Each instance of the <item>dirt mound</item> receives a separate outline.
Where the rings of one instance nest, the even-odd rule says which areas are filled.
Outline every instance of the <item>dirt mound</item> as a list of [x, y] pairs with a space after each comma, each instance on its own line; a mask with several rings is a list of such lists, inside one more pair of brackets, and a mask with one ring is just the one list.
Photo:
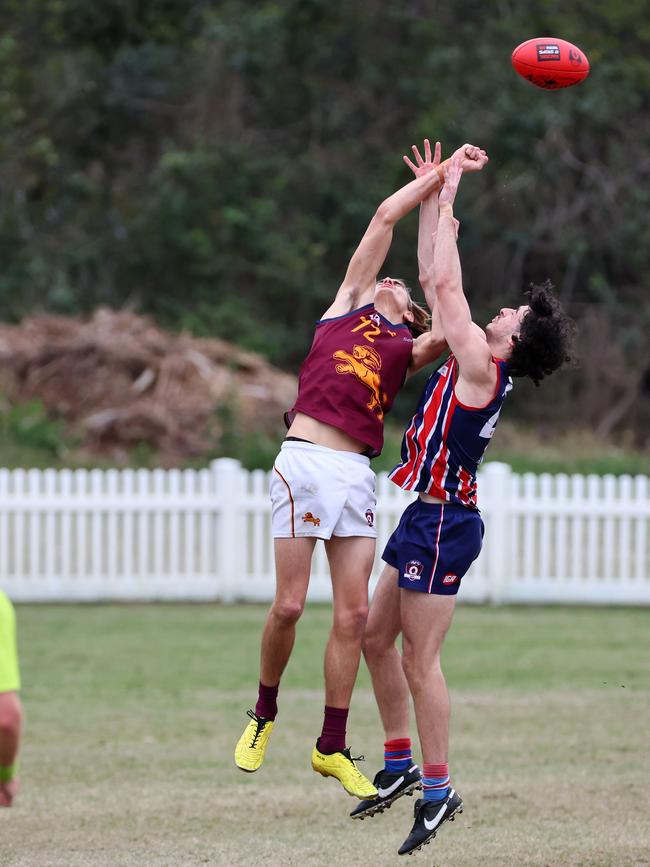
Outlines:
[[31, 317], [16, 326], [0, 324], [0, 389], [13, 404], [39, 399], [50, 414], [63, 418], [71, 428], [81, 433], [84, 449], [118, 458], [138, 444], [145, 443], [159, 451], [163, 462], [171, 464], [212, 451], [228, 426], [236, 431], [278, 432], [282, 428], [282, 413], [291, 406], [297, 392], [297, 379], [270, 366], [261, 356], [244, 351], [218, 339], [203, 339], [184, 334], [176, 335], [162, 331], [150, 319], [127, 312], [100, 309], [88, 320], [50, 316]]

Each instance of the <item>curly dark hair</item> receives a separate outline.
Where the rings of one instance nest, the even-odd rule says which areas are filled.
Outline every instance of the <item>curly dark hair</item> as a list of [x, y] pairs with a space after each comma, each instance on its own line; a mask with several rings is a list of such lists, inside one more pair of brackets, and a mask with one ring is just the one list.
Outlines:
[[574, 362], [573, 343], [575, 332], [575, 323], [564, 311], [558, 298], [554, 295], [552, 283], [548, 279], [545, 283], [538, 285], [532, 284], [526, 292], [530, 309], [523, 319], [520, 334], [513, 337], [514, 346], [510, 359], [510, 374], [515, 377], [529, 376], [537, 387], [541, 380], [565, 364]]

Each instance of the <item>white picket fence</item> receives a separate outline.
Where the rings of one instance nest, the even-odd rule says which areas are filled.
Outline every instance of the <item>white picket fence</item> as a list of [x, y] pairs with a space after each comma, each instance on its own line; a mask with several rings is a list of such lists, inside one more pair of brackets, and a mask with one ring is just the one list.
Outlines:
[[[232, 459], [221, 459], [202, 470], [44, 470], [0, 470], [0, 585], [14, 601], [151, 600], [157, 599], [269, 601], [274, 593], [273, 545], [270, 531], [269, 474], [263, 471], [248, 472]], [[487, 463], [479, 475], [479, 502], [486, 527], [485, 547], [461, 585], [461, 600], [476, 602], [650, 604], [650, 478], [643, 476], [516, 475], [505, 464]], [[372, 582], [381, 570], [380, 553], [405, 506], [414, 498], [378, 476], [378, 552]], [[318, 544], [309, 595], [312, 600], [329, 600], [331, 593], [324, 548]]]

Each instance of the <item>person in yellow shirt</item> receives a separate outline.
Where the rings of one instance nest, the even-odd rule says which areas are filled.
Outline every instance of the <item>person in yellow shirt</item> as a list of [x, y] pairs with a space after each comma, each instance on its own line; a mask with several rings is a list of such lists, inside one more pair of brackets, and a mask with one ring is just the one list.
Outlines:
[[18, 693], [20, 682], [17, 652], [15, 614], [12, 604], [5, 594], [0, 590], [0, 807], [8, 807], [12, 805], [18, 789], [17, 768], [17, 760], [22, 724], [22, 707]]

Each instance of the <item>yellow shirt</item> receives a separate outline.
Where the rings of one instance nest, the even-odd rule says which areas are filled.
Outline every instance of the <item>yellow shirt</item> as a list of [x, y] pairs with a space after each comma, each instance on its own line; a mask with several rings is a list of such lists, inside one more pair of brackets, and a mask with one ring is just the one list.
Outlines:
[[12, 604], [6, 595], [0, 590], [0, 693], [18, 691], [20, 687], [20, 682], [16, 641], [16, 629], [15, 614]]

